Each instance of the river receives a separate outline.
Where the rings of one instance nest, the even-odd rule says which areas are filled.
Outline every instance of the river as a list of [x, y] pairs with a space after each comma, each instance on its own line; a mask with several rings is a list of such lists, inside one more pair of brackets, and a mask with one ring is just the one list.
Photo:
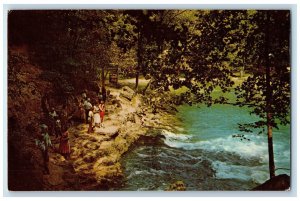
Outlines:
[[[203, 105], [199, 107], [198, 106], [179, 106], [178, 118], [181, 120], [181, 128], [175, 127], [171, 130], [162, 130], [161, 132], [165, 137], [163, 145], [156, 145], [138, 146], [124, 156], [122, 163], [125, 176], [123, 185], [120, 190], [165, 190], [172, 182], [181, 181], [185, 183], [187, 190], [249, 190], [267, 180], [269, 176], [268, 169], [268, 160], [267, 139], [266, 134], [248, 133], [243, 133], [239, 131], [237, 123], [248, 123], [257, 120], [257, 116], [250, 116], [247, 108], [242, 108], [230, 105], [214, 105], [210, 108]], [[277, 170], [275, 174], [280, 174], [284, 173], [290, 175], [290, 132], [290, 125], [286, 126], [280, 126], [278, 130], [274, 129], [273, 133], [274, 137], [274, 155], [276, 168], [288, 168]], [[244, 137], [233, 137], [233, 135], [244, 135]]]

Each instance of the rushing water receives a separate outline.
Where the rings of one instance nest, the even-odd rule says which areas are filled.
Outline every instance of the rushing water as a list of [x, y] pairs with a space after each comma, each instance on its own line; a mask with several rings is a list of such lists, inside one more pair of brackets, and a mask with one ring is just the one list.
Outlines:
[[[122, 163], [125, 173], [124, 186], [119, 190], [165, 190], [170, 184], [179, 180], [184, 182], [188, 190], [248, 190], [267, 180], [269, 176], [268, 169], [268, 160], [267, 139], [266, 135], [259, 135], [239, 132], [237, 123], [248, 123], [257, 120], [255, 116], [250, 116], [248, 109], [227, 105], [215, 105], [209, 108], [204, 106], [200, 107], [180, 106], [178, 115], [183, 124], [182, 128], [172, 131], [162, 130], [162, 134], [166, 137], [164, 141], [165, 145], [157, 145], [139, 146], [124, 156]], [[290, 130], [290, 126], [281, 126], [278, 130], [274, 129], [274, 155], [276, 168], [288, 168], [277, 170], [275, 174], [280, 174], [284, 173], [290, 175]], [[244, 135], [246, 138], [232, 137], [237, 134]]]

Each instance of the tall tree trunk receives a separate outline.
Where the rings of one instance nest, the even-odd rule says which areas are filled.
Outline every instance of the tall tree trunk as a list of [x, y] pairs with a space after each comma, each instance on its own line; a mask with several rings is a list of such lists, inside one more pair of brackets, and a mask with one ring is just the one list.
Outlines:
[[102, 65], [101, 74], [101, 82], [102, 88], [105, 88], [105, 78], [104, 69], [104, 65]]
[[269, 168], [270, 178], [276, 177], [275, 176], [275, 168], [274, 157], [273, 144], [272, 131], [272, 127], [270, 123], [271, 118], [271, 114], [269, 113], [267, 113], [267, 122], [268, 126], [267, 124], [268, 136], [268, 145], [269, 161]]
[[266, 69], [266, 107], [267, 125], [268, 143], [269, 163], [269, 168], [270, 178], [273, 178], [275, 175], [275, 171], [274, 154], [273, 147], [272, 128], [272, 116], [271, 112], [272, 96], [272, 90], [270, 84], [270, 65], [269, 58], [270, 60], [269, 51], [269, 28], [270, 18], [269, 13], [270, 12], [266, 11], [267, 15], [266, 25], [265, 40], [266, 45], [265, 49]]

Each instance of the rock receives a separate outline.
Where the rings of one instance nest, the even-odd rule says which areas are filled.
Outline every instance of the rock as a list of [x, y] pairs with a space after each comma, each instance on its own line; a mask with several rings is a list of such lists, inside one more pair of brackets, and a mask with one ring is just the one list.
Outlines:
[[112, 147], [113, 141], [105, 141], [101, 143], [99, 149], [100, 150], [106, 150], [110, 147]]
[[113, 155], [105, 156], [97, 160], [93, 166], [93, 169], [96, 171], [99, 167], [105, 165], [103, 166], [108, 166], [112, 165], [118, 161], [119, 157], [119, 155], [115, 154], [111, 154]]
[[122, 89], [122, 91], [125, 91], [131, 94], [134, 94], [136, 92], [134, 90], [127, 86], [124, 86]]
[[96, 157], [95, 159], [95, 155], [89, 154], [87, 154], [87, 155], [83, 157], [83, 161], [87, 163], [91, 163], [95, 161]]
[[80, 159], [76, 158], [78, 159], [74, 161], [73, 164], [74, 167], [77, 167], [83, 164], [84, 164], [84, 163], [83, 159], [82, 161], [80, 157]]
[[50, 173], [49, 175], [44, 175], [44, 178], [46, 182], [53, 186], [59, 185], [63, 183], [64, 182], [62, 178], [63, 173], [63, 169], [61, 167], [51, 163], [49, 163], [49, 167]]
[[134, 116], [134, 123], [141, 125], [142, 122], [140, 118], [136, 113]]
[[87, 147], [90, 142], [90, 140], [86, 139], [82, 141], [81, 144], [82, 147], [87, 148]]
[[126, 121], [129, 122], [135, 123], [135, 114], [133, 113], [129, 113], [126, 117]]
[[137, 109], [138, 107], [139, 109], [142, 103], [141, 100], [142, 98], [140, 94], [138, 94], [132, 98], [131, 103], [132, 101], [132, 106]]
[[117, 150], [119, 151], [117, 152], [123, 153], [127, 151], [129, 146], [128, 144], [129, 142], [123, 138], [121, 137], [117, 137], [119, 138], [116, 138], [114, 145]]
[[136, 145], [164, 145], [164, 141], [165, 137], [164, 135], [159, 134], [157, 135], [150, 135], [148, 136], [144, 135], [140, 136], [138, 140], [136, 141]]
[[152, 120], [153, 118], [154, 120], [155, 115], [151, 113], [147, 115], [146, 115], [148, 119]]
[[288, 190], [290, 187], [290, 176], [286, 175], [287, 174], [283, 174], [274, 177], [268, 180], [264, 183], [258, 186], [251, 190], [258, 191], [277, 191]]
[[86, 147], [89, 149], [95, 150], [99, 148], [99, 145], [96, 143], [92, 143], [92, 141], [89, 145], [88, 143]]
[[116, 153], [117, 151], [114, 146], [114, 144], [111, 144], [113, 145], [104, 149], [99, 149], [99, 152], [100, 150], [102, 154], [100, 155], [105, 156], [109, 156]]
[[81, 173], [90, 173], [91, 168], [92, 170], [91, 164], [86, 163], [82, 162], [82, 164], [77, 166], [74, 166], [75, 173], [76, 172]]
[[106, 126], [103, 128], [104, 127], [99, 128], [95, 128], [94, 132], [97, 134], [109, 136], [109, 137], [114, 138], [117, 136], [120, 128], [117, 126]]
[[120, 96], [125, 98], [129, 100], [133, 100], [131, 99], [133, 98], [135, 94], [134, 90], [133, 90], [129, 87], [128, 86], [124, 86], [122, 89], [121, 93], [120, 91]]
[[176, 182], [170, 185], [166, 190], [169, 191], [185, 191], [186, 189], [186, 187], [183, 181], [176, 181]]
[[110, 99], [111, 105], [115, 105], [117, 107], [121, 107], [120, 99], [119, 101], [117, 98], [112, 98], [114, 99]]
[[122, 176], [121, 166], [120, 163], [116, 163], [116, 164], [108, 166], [100, 166], [95, 170], [95, 177], [97, 181], [98, 182], [102, 182], [103, 178], [105, 180], [111, 178], [119, 177]]
[[61, 154], [53, 153], [51, 159], [50, 157], [50, 162], [52, 162], [54, 164], [59, 164], [65, 161], [65, 159]]

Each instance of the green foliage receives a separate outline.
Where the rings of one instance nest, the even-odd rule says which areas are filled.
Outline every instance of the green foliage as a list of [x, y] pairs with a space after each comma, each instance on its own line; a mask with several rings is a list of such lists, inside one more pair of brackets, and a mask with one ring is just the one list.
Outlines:
[[[236, 87], [237, 103], [240, 106], [247, 106], [253, 109], [251, 113], [257, 115], [263, 120], [247, 125], [248, 128], [264, 128], [267, 124], [266, 118], [267, 113], [271, 113], [271, 118], [269, 125], [278, 129], [278, 123], [285, 125], [290, 123], [289, 115], [290, 111], [290, 72], [289, 68], [290, 64], [289, 42], [290, 34], [290, 18], [289, 11], [269, 11], [270, 20], [266, 19], [267, 11], [259, 11], [254, 13], [252, 21], [256, 25], [252, 35], [250, 35], [246, 38], [248, 43], [244, 53], [251, 58], [257, 58], [252, 60], [250, 72], [252, 73], [241, 86]], [[266, 65], [269, 65], [270, 71], [270, 86], [267, 90], [266, 69]], [[267, 100], [269, 100], [271, 106], [267, 107]], [[268, 36], [268, 41], [266, 40], [266, 36]]]
[[[159, 16], [157, 21], [152, 31], [151, 37], [144, 46], [143, 63], [143, 74], [150, 74], [153, 80], [151, 83], [151, 88], [163, 88], [168, 91], [170, 87], [177, 89], [185, 85], [189, 90], [183, 95], [187, 101], [195, 100], [197, 102], [204, 102], [210, 105], [213, 103], [225, 101], [224, 97], [212, 98], [211, 93], [215, 87], [220, 87], [225, 92], [228, 86], [232, 86], [233, 82], [229, 79], [230, 70], [226, 64], [228, 54], [225, 47], [224, 38], [229, 31], [226, 28], [226, 24], [223, 19], [226, 14], [220, 11], [205, 12], [199, 11], [173, 11], [158, 11], [152, 13], [152, 15]], [[155, 27], [160, 27], [159, 31]]]
[[133, 48], [125, 52], [120, 48], [113, 42], [110, 48], [109, 55], [110, 60], [112, 65], [117, 66], [119, 69], [119, 76], [122, 76], [122, 78], [130, 78], [134, 77], [136, 71], [137, 61], [136, 54], [136, 50]]
[[[104, 10], [62, 10], [58, 11], [49, 10], [45, 11], [12, 11], [9, 15], [9, 44], [16, 44], [28, 43], [36, 50], [33, 58], [49, 69], [63, 74], [78, 75], [78, 77], [90, 76], [90, 80], [99, 79], [100, 71], [112, 65], [118, 66], [125, 76], [133, 73], [146, 75], [152, 79], [148, 88], [166, 91], [179, 89], [183, 87], [186, 89], [184, 93], [180, 93], [180, 99], [186, 102], [203, 102], [209, 105], [216, 103], [224, 103], [228, 100], [221, 94], [217, 96], [212, 96], [212, 92], [216, 89], [220, 89], [223, 93], [227, 92], [233, 87], [232, 76], [238, 69], [246, 69], [250, 75], [244, 83], [236, 88], [238, 100], [237, 104], [241, 106], [249, 106], [253, 108], [253, 113], [264, 119], [265, 115], [266, 88], [265, 81], [265, 68], [267, 60], [265, 39], [266, 35], [266, 11], [242, 10]], [[273, 55], [270, 59], [271, 75], [272, 106], [271, 111], [274, 118], [272, 124], [276, 127], [276, 118], [281, 123], [285, 124], [289, 122], [286, 117], [290, 106], [290, 80], [289, 76], [290, 56], [289, 49], [290, 20], [288, 11], [270, 11], [269, 32], [270, 32], [269, 51]], [[22, 36], [18, 31], [21, 27], [23, 29]]]

